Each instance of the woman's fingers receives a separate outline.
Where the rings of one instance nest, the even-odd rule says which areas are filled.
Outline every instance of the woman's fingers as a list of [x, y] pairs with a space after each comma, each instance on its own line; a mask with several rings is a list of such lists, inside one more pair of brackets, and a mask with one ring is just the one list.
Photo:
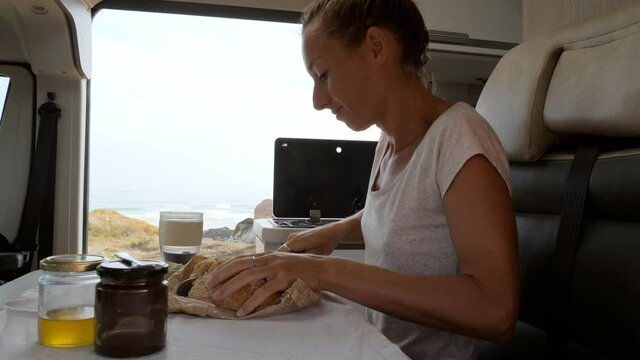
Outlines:
[[222, 300], [241, 288], [247, 284], [266, 278], [264, 269], [249, 268], [251, 269], [246, 270], [234, 277], [227, 281], [219, 288], [212, 294], [212, 299], [216, 301]]
[[290, 247], [289, 247], [287, 243], [284, 243], [284, 244], [277, 248], [276, 251], [277, 252], [292, 252]]
[[304, 237], [305, 232], [295, 232], [297, 233], [292, 233], [288, 235], [287, 241], [276, 250], [278, 252], [303, 253], [307, 250], [305, 243], [305, 235]]
[[297, 237], [302, 233], [298, 232], [294, 233], [288, 234], [287, 241], [276, 250], [278, 252], [295, 252], [292, 248], [292, 244]]
[[216, 286], [243, 271], [258, 266], [259, 263], [264, 265], [261, 258], [267, 253], [260, 253], [262, 254], [243, 255], [235, 258], [221, 265], [218, 269], [213, 272], [207, 281], [206, 287], [210, 289], [215, 288]]
[[288, 288], [288, 284], [283, 281], [273, 280], [269, 281], [254, 292], [252, 296], [246, 301], [236, 313], [237, 317], [242, 317], [253, 312], [256, 308], [272, 295], [275, 293], [286, 290]]
[[275, 251], [279, 252], [300, 253], [302, 253], [306, 251], [304, 247], [297, 244], [300, 242], [291, 241], [287, 241], [289, 242], [286, 242], [282, 245]]
[[250, 313], [269, 297], [275, 293], [284, 290], [297, 278], [304, 279], [306, 283], [314, 289], [318, 287], [315, 271], [308, 269], [316, 264], [314, 255], [294, 254], [279, 253], [275, 252], [240, 256], [224, 264], [209, 277], [206, 286], [210, 289], [217, 288], [211, 297], [216, 301], [223, 300], [246, 285], [263, 280], [268, 281], [253, 293], [237, 313], [240, 317]]

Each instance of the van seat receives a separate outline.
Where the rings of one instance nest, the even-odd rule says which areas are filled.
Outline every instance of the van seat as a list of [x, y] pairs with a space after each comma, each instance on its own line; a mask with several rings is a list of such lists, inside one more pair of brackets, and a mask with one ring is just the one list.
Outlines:
[[556, 300], [553, 287], [553, 258], [563, 202], [567, 186], [566, 181], [577, 147], [587, 141], [599, 144], [600, 150], [591, 174], [570, 287], [570, 304], [567, 316], [567, 359], [636, 358], [640, 352], [640, 252], [640, 70], [640, 2], [634, 2], [617, 9], [524, 42], [507, 53], [496, 67], [479, 98], [477, 109], [491, 124], [503, 143], [511, 165], [512, 197], [517, 219], [520, 259], [521, 297], [519, 319], [514, 336], [506, 343], [487, 343], [481, 354], [480, 359], [543, 359], [546, 334], [552, 320], [550, 309]]

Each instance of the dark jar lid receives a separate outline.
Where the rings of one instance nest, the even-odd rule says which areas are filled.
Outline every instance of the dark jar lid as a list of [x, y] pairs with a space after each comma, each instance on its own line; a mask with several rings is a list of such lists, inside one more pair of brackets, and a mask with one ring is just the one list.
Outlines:
[[137, 266], [130, 266], [121, 261], [111, 260], [101, 263], [97, 268], [97, 274], [102, 278], [140, 280], [159, 275], [165, 275], [168, 271], [168, 265], [162, 261], [152, 260], [137, 260], [142, 264]]

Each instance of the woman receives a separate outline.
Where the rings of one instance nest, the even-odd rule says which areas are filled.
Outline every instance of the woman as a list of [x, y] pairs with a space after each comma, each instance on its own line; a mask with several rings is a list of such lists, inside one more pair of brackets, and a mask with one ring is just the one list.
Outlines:
[[[518, 304], [517, 237], [509, 190], [508, 164], [499, 140], [486, 121], [469, 104], [448, 102], [435, 96], [426, 89], [420, 74], [425, 64], [428, 35], [421, 15], [412, 0], [316, 0], [303, 13], [303, 54], [306, 67], [314, 82], [313, 103], [317, 110], [328, 109], [353, 130], [360, 131], [375, 125], [383, 132], [377, 148], [365, 208], [353, 216], [335, 223], [292, 235], [278, 252], [239, 257], [212, 275], [208, 282], [210, 288], [227, 281], [212, 297], [222, 298], [251, 281], [265, 278], [269, 281], [249, 299], [237, 313], [242, 316], [250, 312], [269, 295], [285, 289], [299, 277], [313, 289], [332, 292], [366, 306], [368, 319], [413, 359], [433, 358], [462, 359], [475, 358], [478, 338], [503, 340], [509, 337], [516, 321]], [[365, 241], [366, 264], [327, 256], [344, 239]]]

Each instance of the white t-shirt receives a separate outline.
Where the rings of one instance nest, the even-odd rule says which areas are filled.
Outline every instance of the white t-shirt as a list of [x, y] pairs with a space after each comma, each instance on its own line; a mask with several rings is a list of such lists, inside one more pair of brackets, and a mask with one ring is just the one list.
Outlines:
[[[437, 118], [419, 144], [407, 165], [396, 178], [376, 191], [371, 191], [372, 182], [378, 172], [380, 161], [388, 145], [388, 138], [383, 135], [376, 150], [369, 187], [361, 224], [366, 248], [365, 253], [366, 263], [409, 274], [430, 275], [447, 275], [458, 274], [458, 264], [444, 211], [443, 198], [457, 173], [472, 156], [482, 154], [493, 164], [510, 188], [508, 161], [498, 138], [486, 120], [470, 106], [461, 102], [455, 104]], [[477, 340], [472, 338], [411, 323], [367, 308], [367, 319], [413, 359], [474, 359], [477, 353]]]

